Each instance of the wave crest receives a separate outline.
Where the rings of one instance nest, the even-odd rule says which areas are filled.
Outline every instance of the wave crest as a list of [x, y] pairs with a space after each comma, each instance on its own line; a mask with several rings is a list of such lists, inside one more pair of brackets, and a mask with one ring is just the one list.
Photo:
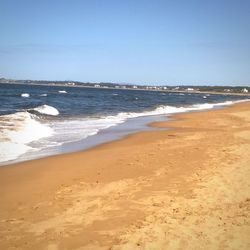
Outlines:
[[30, 97], [30, 94], [28, 93], [23, 93], [22, 92], [21, 97], [27, 98]]
[[34, 149], [27, 144], [36, 141], [44, 137], [48, 137], [53, 134], [53, 130], [49, 127], [39, 122], [36, 118], [36, 116], [27, 112], [18, 112], [13, 114], [0, 116], [0, 139], [1, 137], [0, 146], [0, 156], [1, 162], [7, 161], [15, 159], [19, 156], [30, 150]]
[[51, 106], [45, 104], [45, 105], [40, 106], [33, 109], [32, 110], [36, 111], [41, 114], [43, 114], [55, 116], [59, 115], [59, 112], [55, 107]]

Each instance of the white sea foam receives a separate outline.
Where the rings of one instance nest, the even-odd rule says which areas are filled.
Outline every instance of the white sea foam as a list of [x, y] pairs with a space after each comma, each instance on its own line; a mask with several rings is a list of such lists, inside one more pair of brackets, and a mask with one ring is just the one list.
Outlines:
[[221, 107], [231, 105], [231, 104], [236, 103], [242, 102], [245, 100], [240, 100], [242, 101], [228, 101], [221, 103], [211, 103], [197, 104], [190, 106], [182, 107], [168, 106], [162, 105], [151, 111], [146, 111], [138, 113], [136, 112], [122, 112], [114, 116], [108, 116], [102, 119], [116, 123], [120, 123], [126, 121], [127, 119], [141, 117], [146, 116], [163, 115], [167, 115], [192, 111], [196, 111], [210, 109], [217, 107]]
[[58, 93], [67, 93], [67, 91], [63, 90], [59, 90]]
[[19, 144], [10, 142], [7, 142], [3, 141], [5, 142], [0, 142], [0, 154], [1, 162], [4, 162], [16, 159], [17, 158], [21, 155], [29, 151], [30, 150], [32, 150], [32, 148], [28, 146], [23, 144]]
[[22, 92], [21, 97], [27, 98], [30, 97], [30, 94], [28, 93], [23, 93]]
[[56, 142], [61, 144], [69, 142], [78, 141], [82, 139], [84, 139], [92, 135], [96, 135], [99, 131], [115, 125], [119, 123], [119, 121], [115, 121], [111, 122], [104, 118], [95, 118], [97, 119], [92, 118], [88, 118], [89, 119], [66, 120], [68, 121], [58, 121], [53, 124], [53, 129], [55, 133], [50, 139], [49, 137], [49, 141], [56, 141]]
[[42, 97], [46, 97], [48, 95], [46, 93], [44, 94], [39, 95]]
[[35, 117], [36, 116], [26, 112], [16, 112], [18, 113], [8, 115], [4, 115], [0, 117], [0, 162], [8, 161], [14, 159], [28, 151], [33, 149], [28, 144], [34, 141], [41, 139], [41, 138], [51, 136], [53, 132], [51, 128], [39, 122]]
[[45, 114], [55, 116], [59, 115], [59, 111], [55, 108], [51, 106], [47, 105], [44, 105], [40, 106], [36, 108], [32, 109], [42, 114]]

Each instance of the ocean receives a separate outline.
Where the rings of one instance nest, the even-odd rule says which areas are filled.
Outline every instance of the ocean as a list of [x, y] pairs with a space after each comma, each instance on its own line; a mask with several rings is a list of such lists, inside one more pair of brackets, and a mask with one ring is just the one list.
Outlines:
[[2, 84], [0, 86], [0, 164], [2, 165], [57, 154], [81, 150], [122, 137], [133, 132], [150, 129], [145, 125], [150, 122], [157, 121], [165, 119], [171, 114], [183, 112], [196, 111], [217, 108], [247, 99], [249, 98], [242, 96], [206, 94], [181, 93], [135, 90], [107, 89], [72, 87]]

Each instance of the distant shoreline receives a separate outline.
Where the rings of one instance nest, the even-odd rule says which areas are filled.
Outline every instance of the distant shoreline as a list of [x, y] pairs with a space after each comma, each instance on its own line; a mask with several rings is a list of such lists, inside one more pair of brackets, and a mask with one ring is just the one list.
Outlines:
[[5, 83], [1, 82], [0, 85], [1, 87], [1, 84], [18, 85], [33, 86], [49, 86], [54, 87], [59, 86], [57, 87], [74, 88], [80, 88], [99, 89], [103, 89], [120, 90], [139, 91], [159, 92], [176, 93], [198, 94], [208, 94], [223, 95], [246, 96], [250, 96], [250, 93], [241, 93], [229, 92], [209, 91], [203, 91], [193, 90], [189, 91], [181, 90], [153, 89], [144, 89], [137, 88], [135, 89], [131, 87], [132, 88], [125, 88], [121, 87], [123, 86], [122, 84], [120, 88], [110, 87], [101, 87], [90, 86], [72, 85], [56, 84], [52, 84], [32, 83]]

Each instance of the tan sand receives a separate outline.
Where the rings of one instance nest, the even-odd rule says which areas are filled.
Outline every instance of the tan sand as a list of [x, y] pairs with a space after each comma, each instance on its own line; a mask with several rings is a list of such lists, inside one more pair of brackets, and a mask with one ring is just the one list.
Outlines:
[[173, 129], [162, 131], [144, 132], [82, 152], [46, 158], [0, 168], [0, 249], [46, 249], [50, 250], [73, 249], [77, 250], [92, 249], [145, 249], [149, 250], [168, 249], [250, 249], [250, 103], [241, 103], [225, 109], [177, 115], [174, 120], [153, 125], [157, 127], [169, 127]]

